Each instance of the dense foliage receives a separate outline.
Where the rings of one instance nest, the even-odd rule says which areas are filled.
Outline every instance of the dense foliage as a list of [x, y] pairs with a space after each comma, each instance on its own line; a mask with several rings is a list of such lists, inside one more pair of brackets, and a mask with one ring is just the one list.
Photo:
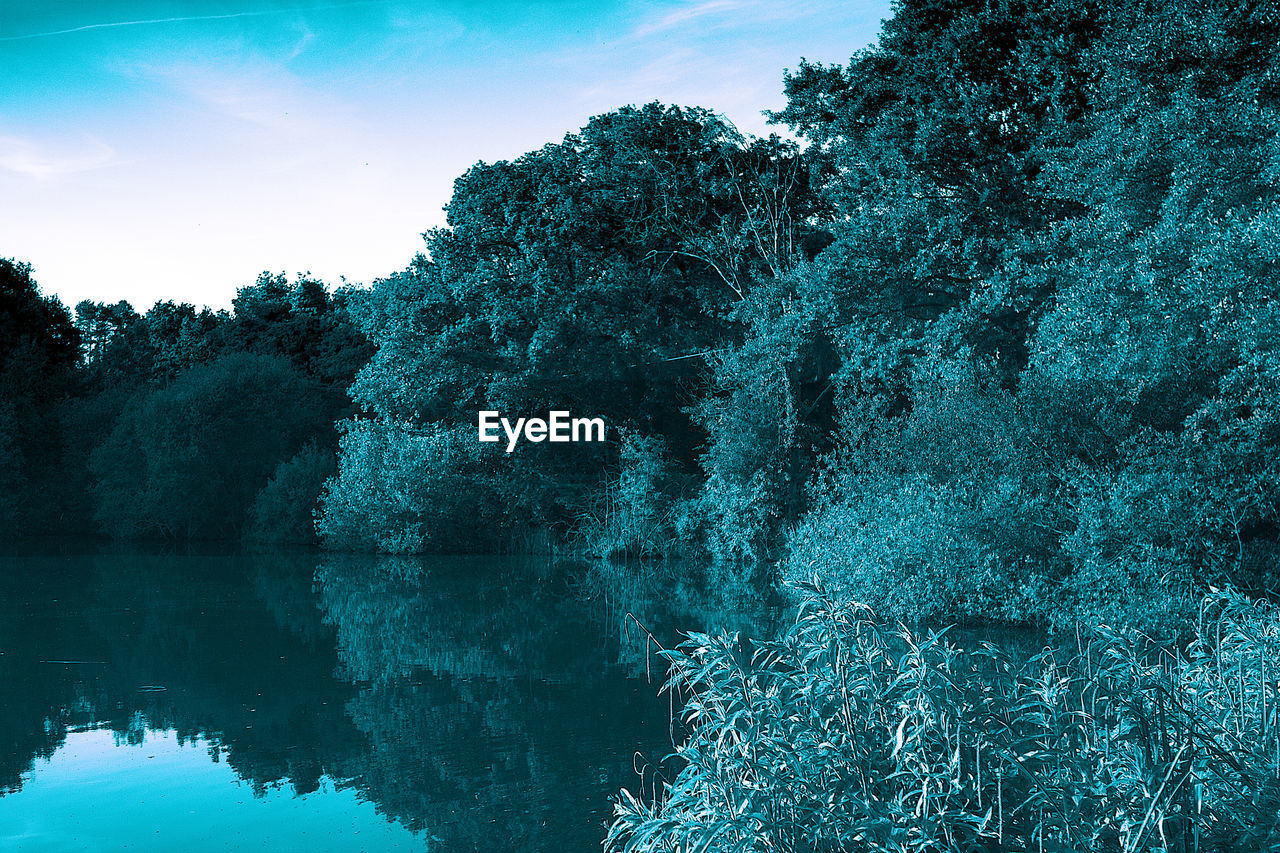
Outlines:
[[[694, 472], [703, 434], [690, 417], [690, 407], [709, 393], [708, 357], [722, 348], [731, 332], [730, 315], [754, 283], [791, 259], [814, 201], [795, 146], [777, 139], [747, 140], [709, 111], [649, 105], [595, 117], [582, 131], [511, 162], [477, 165], [456, 181], [446, 227], [426, 234], [428, 252], [404, 271], [375, 284], [360, 308], [361, 323], [378, 350], [351, 390], [374, 423], [355, 422], [344, 436], [341, 468], [326, 497], [324, 535], [331, 546], [398, 550], [447, 549], [494, 540], [491, 514], [437, 506], [433, 495], [461, 476], [481, 504], [500, 509], [500, 540], [542, 529], [563, 540], [594, 507], [608, 478], [601, 471], [626, 459], [600, 445], [522, 446], [508, 456], [500, 446], [479, 446], [474, 436], [478, 410], [496, 410], [513, 417], [543, 415], [554, 408], [606, 420], [612, 429], [660, 438], [676, 469]], [[392, 485], [404, 461], [425, 486], [414, 493]], [[423, 533], [406, 536], [366, 520], [388, 515]], [[384, 452], [388, 436], [417, 436], [398, 445]], [[395, 509], [377, 502], [394, 494]]]
[[[238, 352], [185, 371], [170, 384], [151, 393], [133, 398], [117, 418], [113, 430], [90, 458], [100, 500], [95, 517], [109, 533], [124, 537], [153, 534], [184, 538], [234, 537], [245, 527], [245, 514], [279, 463], [289, 459], [301, 444], [330, 426], [318, 385], [277, 357]], [[314, 492], [303, 505], [314, 503]]]
[[738, 634], [695, 635], [667, 656], [672, 672], [665, 689], [683, 698], [687, 736], [676, 750], [683, 764], [675, 778], [654, 781], [656, 795], [623, 793], [605, 847], [609, 851], [977, 851], [998, 850], [1153, 851], [1274, 849], [1280, 841], [1280, 735], [1273, 681], [1280, 644], [1280, 612], [1230, 594], [1213, 595], [1203, 603], [1194, 641], [1185, 652], [1154, 647], [1143, 635], [1100, 628], [1082, 637], [1077, 656], [1049, 650], [1021, 663], [988, 642], [962, 650], [942, 635], [887, 630], [863, 605], [843, 603], [811, 588], [794, 626], [778, 641], [752, 643]]
[[72, 382], [79, 352], [80, 338], [68, 312], [57, 300], [42, 297], [27, 264], [0, 258], [0, 537], [11, 536], [55, 510], [43, 498], [55, 478], [50, 473], [59, 455], [56, 424], [51, 408]]
[[1065, 624], [1078, 615], [1176, 630], [1208, 582], [1231, 581], [1255, 590], [1270, 588], [1276, 552], [1276, 311], [1277, 26], [1275, 10], [1232, 3], [1151, 5], [1063, 2], [1038, 10], [1020, 5], [903, 3], [878, 44], [845, 67], [804, 66], [786, 79], [790, 105], [778, 115], [813, 142], [814, 157], [832, 174], [823, 191], [847, 217], [832, 224], [835, 241], [820, 257], [809, 294], [839, 348], [840, 439], [813, 494], [816, 503], [792, 538], [788, 574], [803, 579], [814, 569], [891, 616], [1040, 618]]
[[229, 313], [162, 301], [140, 315], [127, 303], [79, 303], [73, 317], [55, 300], [40, 296], [27, 265], [0, 261], [0, 337], [4, 392], [0, 399], [0, 532], [31, 535], [103, 533], [118, 537], [236, 538], [248, 532], [260, 539], [314, 543], [312, 516], [325, 479], [332, 472], [337, 442], [332, 423], [352, 412], [345, 390], [369, 355], [369, 345], [349, 315], [350, 288], [330, 294], [319, 281], [266, 274], [238, 292]]
[[[597, 117], [579, 133], [511, 162], [478, 165], [457, 181], [447, 227], [427, 234], [427, 255], [372, 289], [360, 319], [378, 351], [352, 389], [370, 419], [350, 425], [322, 524], [330, 545], [398, 550], [490, 546], [544, 528], [606, 554], [660, 554], [675, 544], [743, 565], [780, 554], [791, 578], [814, 572], [893, 617], [1028, 620], [1065, 625], [1081, 615], [1177, 632], [1208, 583], [1229, 582], [1254, 591], [1271, 587], [1277, 539], [1276, 314], [1277, 14], [1235, 4], [910, 2], [900, 3], [878, 42], [842, 67], [803, 63], [785, 78], [788, 105], [773, 116], [806, 142], [746, 139], [709, 112], [651, 105]], [[530, 416], [553, 407], [606, 416], [615, 438], [608, 446], [481, 448], [466, 441], [479, 408]], [[462, 500], [450, 484], [464, 480], [474, 494]]]
[[[402, 552], [574, 546], [612, 557], [698, 550], [744, 574], [776, 558], [792, 580], [811, 575], [891, 617], [1071, 624], [1078, 616], [1178, 633], [1208, 585], [1230, 583], [1251, 593], [1273, 588], [1280, 535], [1280, 340], [1277, 336], [1280, 14], [1268, 3], [902, 0], [876, 43], [839, 67], [804, 62], [785, 76], [786, 106], [771, 117], [801, 140], [748, 138], [709, 110], [648, 104], [594, 117], [578, 132], [511, 161], [477, 164], [456, 181], [445, 226], [427, 232], [425, 250], [409, 267], [356, 292], [266, 274], [223, 313], [165, 302], [140, 315], [126, 304], [80, 304], [74, 318], [35, 290], [27, 266], [5, 265], [0, 463], [5, 524], [65, 528], [92, 518], [110, 533], [310, 539], [312, 512], [328, 547]], [[604, 444], [479, 444], [477, 412], [543, 417], [553, 408], [607, 421]], [[240, 355], [275, 360], [256, 386]], [[220, 520], [196, 524], [199, 504]], [[274, 436], [257, 446], [257, 422]]]

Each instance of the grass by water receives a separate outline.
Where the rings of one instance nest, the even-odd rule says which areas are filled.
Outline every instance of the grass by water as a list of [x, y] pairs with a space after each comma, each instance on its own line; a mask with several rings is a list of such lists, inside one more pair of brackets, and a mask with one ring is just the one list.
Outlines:
[[946, 632], [921, 634], [880, 624], [865, 606], [839, 601], [811, 586], [793, 624], [779, 640], [755, 643], [736, 633], [694, 634], [670, 652], [668, 690], [683, 704], [684, 738], [677, 748], [679, 772], [636, 793], [622, 791], [605, 846], [610, 853], [666, 851], [1057, 851], [1207, 851], [1280, 849], [1280, 614], [1275, 607], [1224, 590], [1205, 597], [1191, 642], [1182, 648], [1158, 644], [1135, 632], [1096, 626], [1078, 635], [1074, 650], [1048, 649], [1027, 659], [986, 641], [961, 649]]

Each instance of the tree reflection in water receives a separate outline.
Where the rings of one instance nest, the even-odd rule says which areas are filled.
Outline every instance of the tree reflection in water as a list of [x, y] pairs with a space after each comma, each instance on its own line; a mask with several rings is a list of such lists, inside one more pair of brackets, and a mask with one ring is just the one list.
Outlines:
[[597, 850], [617, 789], [634, 785], [636, 753], [654, 761], [670, 751], [668, 704], [645, 679], [645, 639], [621, 617], [631, 610], [648, 626], [702, 628], [721, 624], [724, 602], [671, 586], [671, 573], [618, 569], [603, 572], [560, 562], [489, 558], [428, 559], [265, 553], [230, 556], [120, 554], [64, 557], [6, 557], [0, 569], [0, 792], [19, 791], [36, 758], [49, 757], [75, 728], [111, 728], [121, 743], [139, 743], [150, 730], [173, 730], [181, 740], [206, 739], [212, 760], [226, 762], [258, 791], [287, 786], [300, 795], [314, 791], [325, 777], [355, 790], [386, 816], [456, 849]]

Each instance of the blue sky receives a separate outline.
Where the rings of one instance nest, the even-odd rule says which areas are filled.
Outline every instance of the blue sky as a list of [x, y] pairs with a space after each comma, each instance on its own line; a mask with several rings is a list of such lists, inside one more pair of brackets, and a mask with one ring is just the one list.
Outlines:
[[746, 132], [768, 132], [760, 111], [781, 106], [782, 73], [801, 59], [840, 63], [873, 40], [890, 8], [879, 0], [772, 2], [768, 0], [465, 2], [458, 0], [83, 0], [39, 2], [0, 1], [0, 244], [0, 255], [30, 261], [44, 290], [66, 301], [127, 299], [143, 310], [159, 298], [222, 306], [261, 270], [314, 273], [327, 281], [369, 282], [404, 266], [422, 245], [420, 232], [442, 222], [453, 179], [475, 161], [509, 158], [562, 137], [596, 113], [653, 100], [710, 107], [726, 115]]

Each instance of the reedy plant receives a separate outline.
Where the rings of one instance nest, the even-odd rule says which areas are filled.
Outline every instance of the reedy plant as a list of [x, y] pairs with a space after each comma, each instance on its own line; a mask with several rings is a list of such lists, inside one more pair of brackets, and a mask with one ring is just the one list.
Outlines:
[[837, 600], [808, 585], [795, 623], [780, 639], [756, 643], [738, 634], [691, 634], [679, 648], [664, 653], [671, 667], [665, 689], [683, 697], [686, 738], [675, 750], [683, 769], [650, 799], [622, 791], [604, 847], [611, 853], [665, 851], [877, 851], [1161, 851], [1274, 850], [1280, 842], [1280, 736], [1276, 678], [1280, 617], [1274, 609], [1225, 591], [1206, 597], [1194, 641], [1184, 650], [1159, 647], [1138, 633], [1099, 627], [1081, 635], [1076, 650], [1049, 649], [1022, 662], [988, 642], [962, 651], [942, 633], [919, 634], [878, 624], [866, 606]]

